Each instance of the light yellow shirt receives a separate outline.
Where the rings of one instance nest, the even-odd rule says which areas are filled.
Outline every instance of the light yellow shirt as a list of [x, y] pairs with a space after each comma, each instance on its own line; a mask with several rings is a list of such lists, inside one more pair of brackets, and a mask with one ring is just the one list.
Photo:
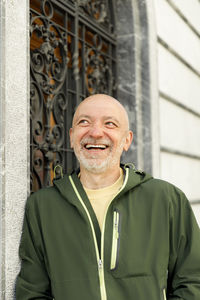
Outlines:
[[100, 189], [93, 190], [93, 189], [84, 188], [93, 208], [98, 220], [100, 228], [102, 231], [103, 222], [104, 218], [107, 208], [112, 200], [116, 195], [119, 191], [123, 184], [123, 171], [124, 170], [120, 169], [120, 176], [115, 183], [107, 187]]

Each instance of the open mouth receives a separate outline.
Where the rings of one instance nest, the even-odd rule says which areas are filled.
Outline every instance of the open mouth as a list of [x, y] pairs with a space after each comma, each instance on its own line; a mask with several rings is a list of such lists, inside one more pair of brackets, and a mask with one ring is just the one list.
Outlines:
[[88, 150], [104, 150], [108, 148], [108, 145], [98, 144], [87, 144], [83, 146]]

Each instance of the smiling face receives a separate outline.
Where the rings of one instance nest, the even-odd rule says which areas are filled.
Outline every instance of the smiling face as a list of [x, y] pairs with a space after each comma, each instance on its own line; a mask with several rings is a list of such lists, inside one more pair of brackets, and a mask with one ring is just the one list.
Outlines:
[[128, 117], [122, 105], [115, 99], [109, 96], [101, 94], [98, 94], [85, 99], [78, 107], [73, 118], [73, 125], [70, 131], [70, 136], [71, 146], [74, 150], [76, 156], [80, 163], [80, 168], [95, 173], [101, 173], [120, 166], [120, 158], [123, 150], [127, 151], [132, 141], [132, 133], [128, 127]]

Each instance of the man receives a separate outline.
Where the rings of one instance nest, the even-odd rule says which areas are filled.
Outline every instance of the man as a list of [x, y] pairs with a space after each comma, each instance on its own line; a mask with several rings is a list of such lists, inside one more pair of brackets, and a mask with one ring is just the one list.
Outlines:
[[133, 134], [129, 129], [128, 116], [123, 106], [115, 99], [107, 95], [97, 94], [86, 99], [79, 105], [75, 113], [70, 131], [71, 145], [80, 163], [80, 169], [55, 181], [53, 187], [43, 189], [32, 195], [27, 201], [23, 231], [20, 249], [22, 264], [21, 270], [17, 280], [16, 295], [17, 300], [49, 299], [62, 300], [148, 300], [164, 300], [168, 299], [195, 300], [200, 300], [200, 232], [188, 201], [182, 192], [174, 186], [163, 181], [154, 179], [149, 175], [135, 170], [130, 165], [120, 165], [120, 158], [123, 151], [127, 151], [131, 143]]

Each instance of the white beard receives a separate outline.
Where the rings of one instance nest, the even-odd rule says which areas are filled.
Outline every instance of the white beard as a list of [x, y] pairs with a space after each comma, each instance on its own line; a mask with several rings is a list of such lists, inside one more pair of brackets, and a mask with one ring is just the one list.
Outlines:
[[[108, 169], [120, 164], [120, 157], [123, 151], [123, 147], [125, 139], [124, 137], [121, 142], [118, 146], [115, 152], [114, 156], [112, 152], [113, 145], [109, 142], [106, 143], [109, 144], [110, 150], [107, 157], [105, 158], [98, 158], [97, 159], [95, 155], [88, 157], [90, 158], [85, 157], [85, 156], [81, 149], [79, 150], [81, 151], [77, 151], [76, 147], [74, 147], [74, 151], [77, 158], [79, 162], [81, 167], [92, 173], [97, 174], [103, 173]], [[81, 145], [85, 143], [85, 141], [81, 141]], [[92, 143], [96, 143], [93, 141], [89, 142]], [[97, 141], [99, 142], [97, 143], [103, 143], [101, 142]]]
[[113, 159], [111, 153], [104, 159], [99, 159], [95, 157], [86, 158], [82, 153], [81, 153], [79, 157], [77, 157], [79, 161], [80, 165], [88, 171], [92, 173], [99, 174], [105, 172], [108, 168], [113, 166], [117, 163], [117, 159]]

